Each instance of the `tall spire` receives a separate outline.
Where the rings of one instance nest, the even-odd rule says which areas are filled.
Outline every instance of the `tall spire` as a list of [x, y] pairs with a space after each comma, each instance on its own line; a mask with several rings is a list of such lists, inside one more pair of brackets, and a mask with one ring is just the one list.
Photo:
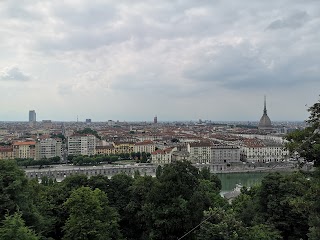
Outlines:
[[264, 95], [264, 109], [263, 113], [266, 114], [267, 114], [266, 103], [266, 95]]

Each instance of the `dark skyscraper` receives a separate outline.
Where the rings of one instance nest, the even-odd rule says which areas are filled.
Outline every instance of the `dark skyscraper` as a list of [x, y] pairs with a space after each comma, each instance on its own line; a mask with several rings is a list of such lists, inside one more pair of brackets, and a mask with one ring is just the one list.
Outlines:
[[36, 114], [35, 110], [30, 110], [29, 113], [29, 122], [36, 122]]

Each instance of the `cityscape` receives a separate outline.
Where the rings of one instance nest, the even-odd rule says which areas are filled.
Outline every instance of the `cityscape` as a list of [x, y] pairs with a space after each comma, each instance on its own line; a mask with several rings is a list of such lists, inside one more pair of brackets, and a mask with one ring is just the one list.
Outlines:
[[251, 0], [225, 0], [221, 1], [197, 0], [70, 0], [62, 1], [36, 0], [30, 1], [2, 0], [0, 7], [0, 240], [320, 240], [320, 46], [320, 1], [282, 0], [259, 1]]
[[[29, 122], [2, 122], [0, 135], [2, 144], [0, 148], [0, 159], [28, 159], [39, 160], [55, 158], [57, 163], [68, 163], [72, 156], [82, 156], [111, 155], [118, 156], [122, 160], [133, 160], [137, 157], [132, 157], [135, 153], [144, 154], [144, 160], [139, 156], [136, 162], [160, 165], [168, 164], [173, 162], [186, 160], [196, 164], [206, 164], [213, 172], [232, 171], [247, 171], [250, 165], [242, 165], [242, 163], [259, 164], [279, 163], [279, 167], [288, 165], [280, 165], [291, 160], [295, 160], [285, 148], [285, 135], [299, 129], [303, 129], [307, 126], [305, 122], [272, 123], [267, 113], [267, 101], [264, 97], [263, 113], [259, 122], [222, 123], [199, 119], [197, 122], [164, 122], [158, 121], [158, 117], [154, 116], [153, 121], [145, 122], [122, 122], [111, 120], [104, 122], [95, 122], [90, 119], [74, 122], [56, 122], [49, 120], [36, 121], [36, 110], [29, 110]], [[264, 165], [269, 167], [272, 165]]]

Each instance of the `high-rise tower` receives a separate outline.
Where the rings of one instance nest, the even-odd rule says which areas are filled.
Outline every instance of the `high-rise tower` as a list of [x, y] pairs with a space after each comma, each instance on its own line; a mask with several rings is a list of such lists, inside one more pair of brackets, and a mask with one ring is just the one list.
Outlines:
[[264, 130], [271, 129], [272, 127], [271, 121], [268, 115], [267, 116], [266, 100], [266, 96], [264, 96], [264, 107], [263, 114], [260, 120], [258, 127], [259, 129]]
[[36, 122], [36, 114], [35, 110], [30, 110], [29, 113], [29, 122]]

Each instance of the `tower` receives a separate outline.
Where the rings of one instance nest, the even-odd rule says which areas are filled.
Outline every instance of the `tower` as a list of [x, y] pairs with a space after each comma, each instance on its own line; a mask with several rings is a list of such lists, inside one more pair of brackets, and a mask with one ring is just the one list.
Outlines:
[[266, 96], [264, 96], [264, 105], [263, 114], [261, 118], [259, 123], [258, 128], [262, 130], [267, 130], [272, 128], [271, 120], [270, 119], [268, 115], [267, 116], [266, 100]]
[[36, 114], [35, 110], [30, 110], [29, 113], [29, 122], [31, 123], [32, 122], [36, 122]]

